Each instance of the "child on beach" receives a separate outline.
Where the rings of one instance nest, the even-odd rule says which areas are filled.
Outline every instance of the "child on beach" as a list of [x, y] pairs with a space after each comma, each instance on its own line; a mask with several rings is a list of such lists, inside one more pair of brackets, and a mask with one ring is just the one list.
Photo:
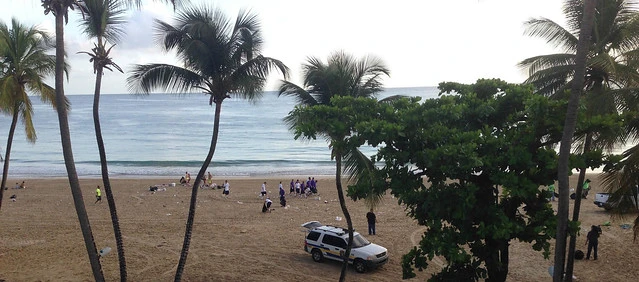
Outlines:
[[261, 186], [260, 196], [259, 196], [261, 200], [264, 196], [266, 196], [267, 193], [266, 188], [266, 182], [264, 182]]
[[225, 180], [223, 194], [225, 197], [229, 197], [228, 196], [230, 192], [230, 183], [229, 185], [228, 180]]

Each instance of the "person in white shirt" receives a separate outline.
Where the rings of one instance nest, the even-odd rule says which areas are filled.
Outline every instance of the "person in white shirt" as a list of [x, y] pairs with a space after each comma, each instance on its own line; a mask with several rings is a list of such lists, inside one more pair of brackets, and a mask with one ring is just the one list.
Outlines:
[[271, 210], [270, 208], [272, 204], [272, 202], [269, 197], [267, 197], [263, 205], [262, 210], [263, 213], [267, 212], [271, 212]]
[[264, 182], [261, 186], [260, 199], [261, 199], [265, 196], [266, 196], [267, 193], [266, 188], [266, 182]]
[[228, 180], [225, 180], [223, 194], [226, 196], [228, 196], [230, 192], [230, 183], [229, 185]]

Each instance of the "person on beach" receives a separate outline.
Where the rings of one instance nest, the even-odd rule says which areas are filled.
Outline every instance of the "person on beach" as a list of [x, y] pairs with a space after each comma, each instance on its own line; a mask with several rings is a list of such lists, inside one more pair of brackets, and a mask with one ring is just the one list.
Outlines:
[[270, 208], [272, 204], [272, 202], [269, 197], [267, 197], [263, 204], [262, 211], [263, 213], [267, 212], [271, 212], [271, 210]]
[[267, 193], [266, 188], [266, 181], [261, 185], [261, 189], [259, 198], [262, 199], [263, 199], [264, 195], [265, 197]]
[[548, 186], [548, 190], [551, 195], [550, 197], [551, 201], [555, 201], [555, 188], [554, 183]]
[[290, 186], [289, 194], [290, 194], [294, 193], [295, 189], [295, 184], [293, 179], [291, 179]]
[[300, 179], [296, 180], [295, 185], [295, 192], [297, 196], [300, 196], [301, 194], [301, 185], [299, 181], [299, 180]]
[[590, 189], [590, 184], [591, 180], [587, 178], [583, 184], [582, 189], [582, 197], [583, 199], [587, 199], [587, 196]]
[[180, 180], [180, 184], [184, 186], [185, 184], [186, 186], [186, 182], [187, 183], [185, 178], [183, 175]]
[[17, 181], [14, 187], [14, 189], [20, 189], [20, 185]]
[[366, 215], [367, 220], [368, 224], [368, 231], [369, 235], [376, 235], [376, 231], [375, 227], [376, 221], [376, 216], [372, 208], [371, 208], [369, 212]]
[[101, 192], [100, 187], [98, 184], [96, 191], [96, 200], [94, 204], [97, 204], [99, 201], [101, 204]]
[[189, 185], [190, 185], [191, 176], [190, 173], [186, 172], [185, 175], [186, 184]]
[[207, 186], [211, 188], [213, 188], [212, 184], [213, 184], [212, 176], [210, 172], [207, 172]]
[[26, 186], [25, 181], [22, 181], [21, 185], [20, 183], [20, 189], [26, 189]]
[[595, 250], [594, 251], [594, 260], [597, 260], [598, 250], [598, 239], [600, 235], [602, 232], [600, 227], [598, 226], [592, 225], [591, 227], [591, 231], [587, 232], [586, 243], [585, 243], [588, 247], [588, 248], [586, 256], [586, 260], [590, 260], [591, 251]]
[[283, 208], [284, 207], [286, 206], [286, 202], [285, 195], [286, 193], [281, 182], [280, 183], [279, 188], [280, 204]]
[[229, 185], [228, 180], [225, 180], [224, 186], [223, 195], [225, 195], [225, 197], [228, 197], [230, 193], [230, 183]]

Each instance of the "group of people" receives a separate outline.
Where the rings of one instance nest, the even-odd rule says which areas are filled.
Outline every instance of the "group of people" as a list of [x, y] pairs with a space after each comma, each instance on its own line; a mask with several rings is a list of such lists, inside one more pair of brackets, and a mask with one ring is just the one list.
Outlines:
[[26, 189], [26, 186], [25, 181], [22, 181], [22, 183], [18, 183], [17, 181], [14, 187], [14, 189]]
[[300, 181], [299, 179], [295, 181], [291, 179], [289, 190], [289, 194], [294, 194], [299, 197], [306, 197], [311, 195], [312, 194], [316, 194], [318, 193], [317, 186], [317, 182], [314, 177], [309, 177], [307, 181]]

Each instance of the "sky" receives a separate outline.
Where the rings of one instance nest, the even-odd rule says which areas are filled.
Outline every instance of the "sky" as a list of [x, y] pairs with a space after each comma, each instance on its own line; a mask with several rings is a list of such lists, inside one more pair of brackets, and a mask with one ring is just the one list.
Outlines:
[[[562, 1], [556, 0], [332, 0], [316, 1], [294, 0], [191, 0], [194, 5], [206, 4], [220, 9], [234, 21], [241, 9], [248, 9], [259, 16], [265, 43], [262, 54], [283, 61], [291, 70], [289, 81], [301, 85], [301, 66], [310, 56], [325, 60], [331, 53], [342, 50], [359, 58], [375, 56], [381, 59], [390, 70], [390, 77], [383, 79], [385, 87], [406, 87], [435, 86], [444, 81], [472, 83], [481, 78], [498, 78], [515, 83], [524, 82], [527, 72], [517, 66], [518, 62], [533, 56], [558, 52], [541, 39], [524, 35], [524, 22], [532, 18], [548, 18], [563, 25]], [[159, 1], [144, 0], [142, 9], [132, 9], [127, 18], [126, 34], [121, 42], [114, 47], [111, 53], [113, 60], [124, 69], [124, 73], [106, 71], [103, 79], [102, 94], [118, 94], [129, 93], [125, 80], [133, 64], [162, 63], [180, 64], [172, 53], [163, 53], [154, 40], [154, 18], [173, 23], [174, 7]], [[66, 49], [71, 70], [64, 89], [67, 95], [93, 93], [95, 76], [88, 56], [77, 52], [90, 50], [94, 45], [78, 28], [79, 13], [70, 10], [70, 18], [65, 30]], [[44, 14], [39, 0], [0, 0], [0, 21], [9, 24], [13, 16], [26, 25], [35, 25], [54, 34], [54, 16]], [[276, 90], [282, 75], [274, 73], [269, 79], [266, 90]]]

